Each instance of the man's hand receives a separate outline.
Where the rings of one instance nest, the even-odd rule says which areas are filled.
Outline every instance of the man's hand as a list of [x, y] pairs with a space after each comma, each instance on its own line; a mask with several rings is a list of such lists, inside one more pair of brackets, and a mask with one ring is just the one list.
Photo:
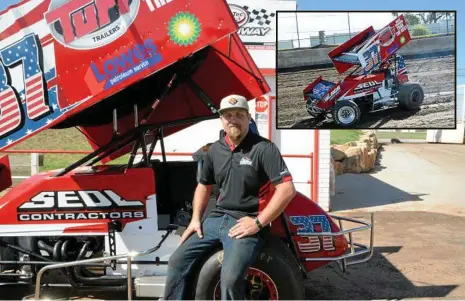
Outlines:
[[201, 222], [197, 220], [192, 220], [189, 225], [184, 232], [181, 238], [180, 244], [182, 244], [192, 233], [197, 232], [199, 238], [203, 238], [203, 236], [201, 228]]
[[260, 230], [252, 217], [243, 217], [237, 221], [237, 224], [230, 229], [229, 234], [230, 237], [239, 239], [248, 236], [252, 235], [256, 233]]

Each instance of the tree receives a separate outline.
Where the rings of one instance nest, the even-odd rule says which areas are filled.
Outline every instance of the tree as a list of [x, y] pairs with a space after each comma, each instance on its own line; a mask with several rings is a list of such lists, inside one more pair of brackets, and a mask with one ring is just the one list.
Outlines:
[[[424, 24], [438, 23], [439, 21], [447, 16], [449, 16], [447, 17], [454, 16], [453, 12], [452, 14], [448, 12], [432, 12], [428, 13], [405, 13], [404, 15], [408, 24], [411, 25], [416, 25], [421, 23]], [[396, 17], [402, 12], [394, 12], [391, 14], [395, 17]]]
[[420, 23], [420, 18], [417, 16], [411, 13], [408, 13], [404, 15], [406, 20], [407, 24], [412, 26], [416, 25]]

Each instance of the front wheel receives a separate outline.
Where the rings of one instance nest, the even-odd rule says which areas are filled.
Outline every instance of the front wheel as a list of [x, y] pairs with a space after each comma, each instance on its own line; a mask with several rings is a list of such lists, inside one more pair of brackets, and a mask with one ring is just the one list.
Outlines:
[[[301, 300], [305, 299], [305, 289], [303, 281], [302, 273], [290, 249], [278, 238], [268, 240], [262, 251], [258, 254], [256, 259], [252, 265], [248, 270], [245, 277], [245, 295], [247, 300]], [[195, 287], [195, 300], [221, 300], [220, 277], [223, 251], [221, 250], [211, 256], [202, 267], [197, 278], [197, 283]]]
[[357, 124], [360, 119], [361, 113], [360, 109], [356, 103], [351, 100], [344, 100], [340, 101], [337, 101], [333, 110], [333, 118], [336, 124], [344, 128], [348, 128], [352, 127]]

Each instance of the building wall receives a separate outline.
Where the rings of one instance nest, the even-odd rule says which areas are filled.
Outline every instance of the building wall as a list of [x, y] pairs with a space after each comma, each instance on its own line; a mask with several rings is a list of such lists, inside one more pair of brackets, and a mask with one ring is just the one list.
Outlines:
[[456, 111], [456, 115], [457, 127], [455, 130], [427, 130], [427, 142], [434, 143], [448, 143], [465, 144], [465, 100], [464, 96], [465, 92], [465, 85], [457, 87]]
[[330, 162], [331, 158], [330, 149], [330, 130], [319, 130], [319, 167], [318, 198], [318, 202], [321, 207], [327, 211], [329, 211], [331, 207], [330, 204]]

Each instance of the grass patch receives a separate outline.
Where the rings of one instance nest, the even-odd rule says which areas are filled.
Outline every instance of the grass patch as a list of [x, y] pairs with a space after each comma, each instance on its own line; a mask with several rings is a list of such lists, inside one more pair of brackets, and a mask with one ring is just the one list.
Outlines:
[[[13, 150], [62, 150], [85, 151], [92, 151], [92, 149], [84, 135], [80, 131], [75, 128], [69, 128], [65, 129], [49, 129], [23, 141], [11, 148]], [[64, 168], [84, 157], [86, 154], [44, 154], [44, 165], [39, 169], [42, 171]], [[122, 164], [127, 162], [129, 155], [125, 155], [109, 163], [112, 164]]]
[[344, 144], [351, 141], [357, 141], [363, 132], [360, 130], [331, 130], [330, 139], [330, 141], [331, 145], [340, 144]]
[[378, 139], [390, 139], [394, 138], [401, 139], [418, 139], [425, 140], [426, 138], [426, 132], [377, 132], [376, 134]]

